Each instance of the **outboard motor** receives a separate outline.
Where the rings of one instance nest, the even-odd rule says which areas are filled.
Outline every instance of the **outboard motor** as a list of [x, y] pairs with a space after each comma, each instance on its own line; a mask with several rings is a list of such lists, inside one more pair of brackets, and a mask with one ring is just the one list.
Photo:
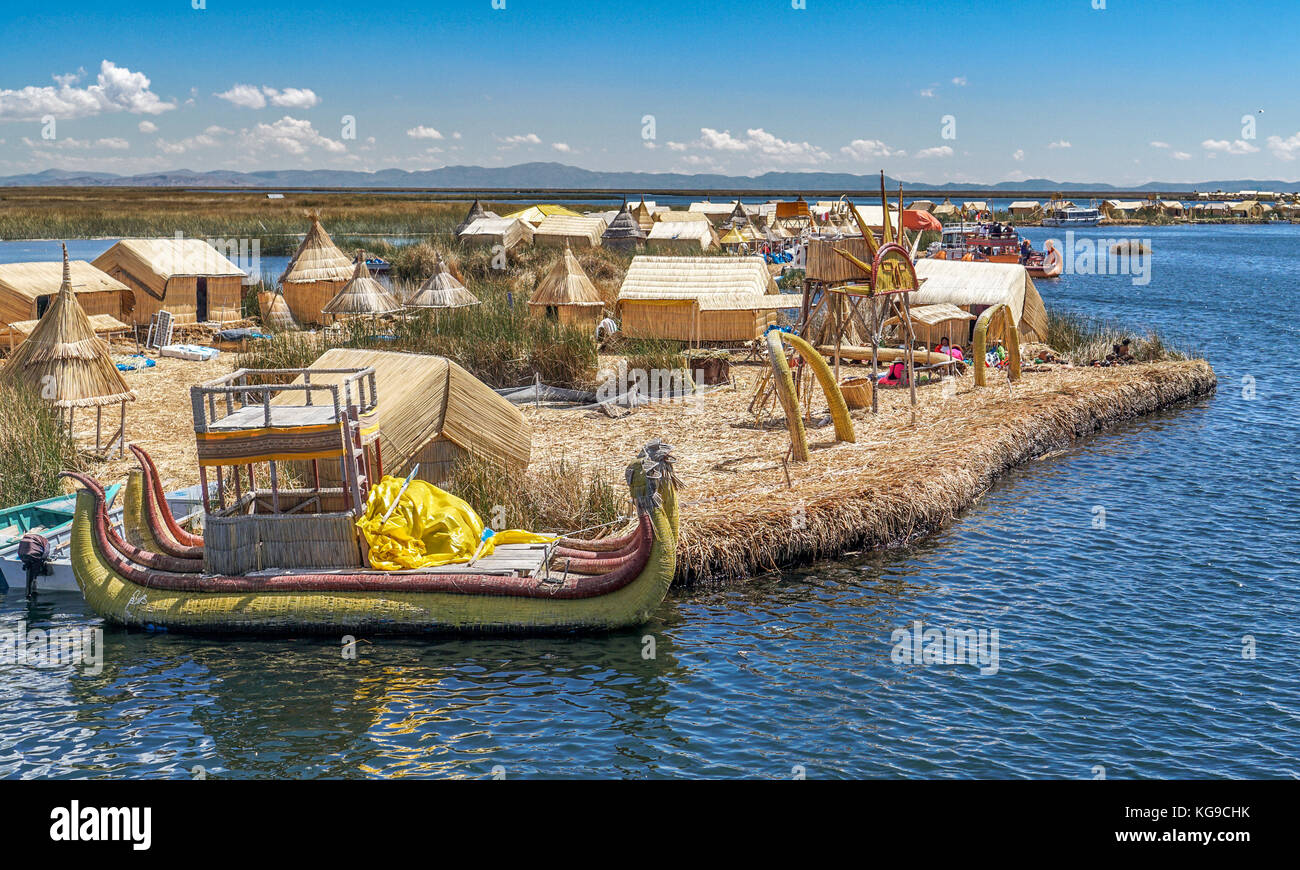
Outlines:
[[26, 575], [26, 593], [28, 597], [34, 596], [36, 589], [36, 578], [47, 573], [47, 566], [50, 559], [50, 547], [47, 538], [37, 533], [26, 533], [20, 540], [17, 552]]

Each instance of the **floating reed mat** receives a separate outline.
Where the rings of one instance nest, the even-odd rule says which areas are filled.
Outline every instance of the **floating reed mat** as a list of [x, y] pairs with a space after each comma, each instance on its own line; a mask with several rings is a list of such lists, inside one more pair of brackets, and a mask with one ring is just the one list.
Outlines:
[[[533, 429], [533, 463], [560, 452], [594, 466], [609, 456], [625, 455], [653, 436], [673, 445], [683, 486], [677, 583], [687, 585], [717, 585], [854, 549], [884, 546], [941, 527], [973, 502], [1008, 468], [1118, 422], [1212, 392], [1216, 386], [1215, 372], [1204, 361], [1180, 361], [1105, 368], [1049, 367], [1048, 371], [1029, 371], [1014, 386], [993, 375], [987, 388], [975, 388], [970, 375], [918, 388], [918, 408], [909, 408], [907, 390], [879, 389], [880, 412], [853, 411], [857, 444], [836, 443], [823, 397], [814, 392], [807, 433], [812, 461], [786, 467], [789, 436], [777, 419], [771, 429], [755, 429], [747, 407], [759, 370], [735, 368], [736, 385], [682, 402], [653, 403], [622, 419], [555, 409], [524, 409]], [[866, 374], [868, 367], [846, 365], [843, 375]]]

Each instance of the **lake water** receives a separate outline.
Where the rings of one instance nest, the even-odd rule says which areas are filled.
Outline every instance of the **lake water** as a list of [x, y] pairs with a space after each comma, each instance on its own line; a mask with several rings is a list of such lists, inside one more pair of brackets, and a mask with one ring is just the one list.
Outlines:
[[[1150, 284], [1135, 287], [1126, 276], [1072, 275], [1039, 286], [1050, 304], [1160, 328], [1169, 338], [1205, 351], [1220, 376], [1216, 397], [1129, 423], [1014, 471], [947, 529], [911, 546], [820, 564], [717, 593], [673, 595], [639, 631], [579, 639], [373, 640], [350, 662], [325, 640], [218, 640], [107, 631], [103, 672], [0, 665], [0, 777], [186, 777], [197, 767], [216, 777], [506, 776], [741, 777], [1295, 777], [1300, 774], [1300, 630], [1300, 547], [1297, 374], [1287, 358], [1300, 339], [1296, 271], [1300, 226], [1126, 228], [1125, 235], [1151, 239], [1154, 266]], [[998, 668], [895, 663], [894, 633], [918, 622], [925, 628], [998, 630]], [[13, 592], [0, 599], [0, 632], [18, 625], [94, 626], [100, 623], [79, 600], [50, 596], [30, 605]], [[1119, 231], [1084, 230], [1079, 237], [1115, 237]], [[1056, 231], [1029, 230], [1036, 247]], [[643, 658], [645, 636], [655, 638], [654, 658]]]

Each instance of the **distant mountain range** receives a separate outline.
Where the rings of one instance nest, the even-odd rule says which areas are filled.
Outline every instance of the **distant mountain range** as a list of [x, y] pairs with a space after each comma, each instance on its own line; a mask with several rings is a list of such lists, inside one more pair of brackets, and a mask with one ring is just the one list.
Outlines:
[[[531, 162], [507, 167], [453, 166], [413, 172], [393, 168], [371, 172], [341, 170], [195, 171], [186, 169], [126, 176], [109, 173], [77, 172], [53, 169], [31, 174], [0, 177], [0, 187], [33, 186], [102, 186], [272, 189], [291, 188], [421, 188], [477, 190], [524, 189], [623, 191], [837, 191], [878, 189], [880, 176], [822, 172], [770, 172], [759, 176], [593, 171], [554, 162]], [[1236, 191], [1241, 190], [1300, 191], [1300, 183], [1275, 180], [1212, 180], [1194, 183], [1150, 182], [1133, 188], [1100, 183], [1063, 182], [1046, 178], [991, 184], [902, 182], [907, 190], [1016, 192], [1021, 191]], [[888, 189], [897, 190], [899, 180], [885, 176]]]

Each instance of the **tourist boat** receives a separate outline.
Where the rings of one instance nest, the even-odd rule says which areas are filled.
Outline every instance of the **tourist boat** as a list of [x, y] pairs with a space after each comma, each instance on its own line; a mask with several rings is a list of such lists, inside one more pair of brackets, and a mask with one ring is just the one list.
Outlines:
[[1021, 249], [1022, 239], [1012, 226], [999, 223], [979, 222], [962, 222], [943, 227], [940, 241], [931, 246], [930, 255], [936, 258], [980, 262], [1015, 263], [1024, 265], [1033, 278], [1057, 278], [1062, 272], [1061, 256], [1049, 240], [1046, 251], [1032, 251], [1023, 259]]
[[1072, 228], [1094, 227], [1098, 226], [1101, 218], [1100, 210], [1093, 208], [1068, 207], [1068, 208], [1054, 210], [1041, 221], [1042, 226]]
[[[39, 593], [80, 593], [71, 564], [70, 530], [75, 514], [76, 495], [63, 495], [42, 501], [0, 511], [0, 521], [6, 524], [0, 532], [0, 583], [0, 592], [5, 586], [14, 591], [26, 589], [26, 570], [20, 557], [18, 544], [23, 534], [32, 533], [41, 535], [46, 541], [46, 558], [40, 572], [35, 577], [35, 591]], [[173, 515], [188, 516], [198, 507], [200, 497], [197, 486], [165, 494], [165, 501]], [[110, 524], [121, 533], [123, 529], [123, 505], [114, 505], [122, 485], [114, 484], [105, 492]]]
[[[65, 473], [81, 484], [71, 534], [75, 576], [89, 606], [108, 621], [128, 627], [207, 633], [312, 633], [543, 632], [611, 630], [645, 623], [663, 600], [675, 574], [678, 525], [672, 450], [656, 440], [645, 446], [626, 472], [636, 517], [627, 531], [594, 541], [563, 537], [546, 543], [498, 545], [491, 555], [465, 563], [403, 571], [372, 570], [357, 525], [367, 503], [367, 478], [381, 472], [381, 456], [358, 421], [376, 402], [372, 369], [311, 371], [313, 379], [266, 384], [263, 402], [234, 410], [235, 397], [248, 398], [253, 381], [296, 371], [240, 371], [219, 382], [192, 388], [205, 515], [203, 537], [181, 533], [171, 516], [146, 453], [137, 451], [142, 467], [129, 477], [125, 492], [125, 538], [109, 522], [105, 492], [85, 474]], [[305, 462], [314, 483], [307, 489], [278, 489], [276, 462]], [[329, 390], [328, 398], [294, 405], [271, 404], [269, 394]], [[251, 469], [262, 462], [270, 466], [271, 489], [258, 488]], [[333, 463], [341, 486], [322, 486], [322, 463]], [[230, 492], [246, 473], [248, 488]], [[207, 475], [215, 470], [218, 487], [213, 492]]]

